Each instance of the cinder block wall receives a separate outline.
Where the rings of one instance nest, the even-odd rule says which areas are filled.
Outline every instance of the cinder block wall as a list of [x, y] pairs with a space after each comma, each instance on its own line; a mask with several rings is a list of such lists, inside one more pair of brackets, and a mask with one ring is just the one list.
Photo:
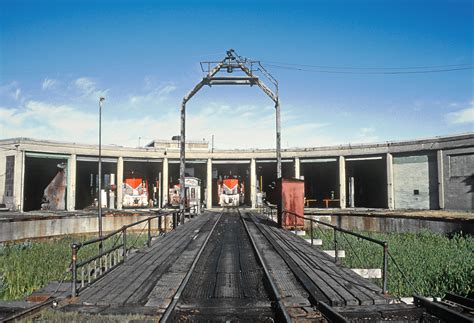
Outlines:
[[474, 211], [474, 148], [467, 148], [465, 149], [456, 149], [444, 151], [443, 155], [445, 195], [445, 209], [457, 210]]
[[428, 154], [400, 155], [393, 158], [394, 194], [395, 209], [439, 209], [437, 179], [437, 172], [436, 155], [430, 153]]

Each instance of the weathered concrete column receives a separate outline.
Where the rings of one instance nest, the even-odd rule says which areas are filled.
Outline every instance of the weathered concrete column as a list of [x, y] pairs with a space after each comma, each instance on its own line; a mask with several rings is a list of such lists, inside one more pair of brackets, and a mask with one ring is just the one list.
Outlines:
[[162, 207], [164, 207], [167, 203], [168, 205], [169, 182], [168, 162], [168, 158], [166, 156], [163, 160], [162, 179]]
[[117, 204], [117, 209], [120, 210], [123, 208], [123, 188], [124, 168], [124, 164], [123, 157], [119, 156], [117, 162], [117, 175], [116, 179], [117, 191], [116, 197], [117, 195], [117, 201], [116, 206]]
[[211, 209], [212, 207], [212, 159], [210, 158], [208, 158], [207, 163], [207, 168], [206, 187], [206, 207], [207, 209]]
[[250, 168], [250, 189], [251, 203], [251, 207], [254, 208], [256, 207], [256, 197], [257, 191], [256, 186], [257, 182], [256, 165], [256, 161], [253, 157], [253, 159], [251, 159]]
[[437, 159], [438, 179], [438, 184], [439, 204], [439, 208], [444, 210], [445, 206], [444, 185], [444, 168], [443, 151], [438, 149], [437, 154]]
[[343, 156], [339, 156], [339, 185], [340, 191], [339, 189], [340, 208], [342, 209], [346, 208], [346, 178], [345, 163], [345, 159]]
[[24, 184], [25, 162], [25, 151], [20, 150], [15, 153], [14, 172], [14, 193], [13, 208], [18, 211], [23, 212], [24, 188]]
[[391, 153], [387, 153], [386, 156], [387, 177], [387, 198], [388, 208], [392, 211], [395, 207], [394, 191], [393, 178], [393, 157]]
[[300, 179], [300, 159], [297, 157], [295, 157], [294, 162], [294, 172], [295, 176], [293, 176], [297, 179]]
[[76, 195], [76, 185], [77, 167], [77, 163], [76, 154], [71, 154], [71, 155], [68, 160], [67, 177], [67, 210], [70, 211], [74, 211], [75, 209]]
[[6, 160], [7, 154], [2, 150], [0, 150], [0, 174], [5, 174], [4, 176], [0, 176], [0, 203], [6, 203], [5, 198], [5, 191], [6, 171]]

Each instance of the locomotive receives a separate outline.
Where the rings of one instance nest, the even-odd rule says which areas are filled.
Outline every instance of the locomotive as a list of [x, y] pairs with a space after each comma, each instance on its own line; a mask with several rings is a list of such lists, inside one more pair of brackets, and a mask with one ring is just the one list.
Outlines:
[[140, 176], [134, 172], [132, 172], [124, 178], [123, 187], [123, 207], [147, 207], [149, 203], [148, 200], [148, 181]]
[[225, 176], [227, 177], [218, 179], [217, 183], [218, 187], [218, 191], [219, 205], [223, 207], [224, 206], [238, 206], [244, 203], [245, 195], [244, 186], [244, 182], [240, 177], [234, 176]]

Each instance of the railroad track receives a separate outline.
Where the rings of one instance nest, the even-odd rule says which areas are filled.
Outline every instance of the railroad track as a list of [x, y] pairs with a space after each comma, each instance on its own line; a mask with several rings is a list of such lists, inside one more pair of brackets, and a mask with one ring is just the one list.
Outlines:
[[[165, 272], [175, 274], [174, 268], [182, 273], [181, 279], [173, 285], [168, 284], [166, 279], [160, 279], [161, 284], [171, 293], [162, 307], [140, 303], [141, 298], [137, 298], [140, 302], [127, 305], [131, 309], [140, 306], [153, 316], [162, 314], [159, 322], [192, 321], [220, 321], [285, 322], [297, 321], [332, 322], [357, 322], [369, 319], [373, 321], [390, 321], [406, 315], [412, 321], [439, 322], [439, 318], [449, 322], [474, 322], [474, 304], [472, 300], [454, 295], [447, 295], [442, 301], [434, 302], [421, 297], [415, 297], [415, 305], [397, 304], [388, 304], [388, 299], [369, 283], [346, 268], [337, 267], [327, 256], [304, 243], [297, 237], [278, 228], [273, 224], [249, 212], [242, 212], [237, 208], [229, 208], [216, 215], [217, 221], [212, 215], [205, 230], [187, 230], [196, 235], [189, 237], [191, 247], [189, 251], [180, 250], [181, 257], [162, 265]], [[7, 322], [36, 318], [43, 309], [52, 307], [53, 298], [6, 318]], [[109, 316], [127, 310], [120, 306], [107, 312]], [[144, 294], [156, 285], [157, 281], [152, 281], [142, 290]], [[173, 244], [182, 245], [182, 235], [174, 237]], [[373, 317], [378, 310], [381, 314], [380, 319]], [[168, 246], [160, 251], [174, 249]], [[149, 253], [149, 257], [161, 255]], [[150, 275], [158, 281], [157, 275]]]
[[220, 218], [209, 233], [197, 256], [169, 306], [161, 318], [160, 322], [170, 322], [183, 320], [192, 321], [208, 321], [212, 320], [221, 321], [236, 320], [270, 322], [291, 322], [291, 318], [280, 300], [280, 295], [247, 227], [246, 221], [237, 208], [223, 210]]

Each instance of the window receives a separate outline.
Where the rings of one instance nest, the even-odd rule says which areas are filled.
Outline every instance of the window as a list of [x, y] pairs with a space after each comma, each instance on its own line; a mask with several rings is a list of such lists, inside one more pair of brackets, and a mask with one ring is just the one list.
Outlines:
[[15, 156], [7, 156], [6, 159], [6, 163], [5, 184], [5, 196], [9, 197], [13, 196], [14, 186], [14, 172]]

